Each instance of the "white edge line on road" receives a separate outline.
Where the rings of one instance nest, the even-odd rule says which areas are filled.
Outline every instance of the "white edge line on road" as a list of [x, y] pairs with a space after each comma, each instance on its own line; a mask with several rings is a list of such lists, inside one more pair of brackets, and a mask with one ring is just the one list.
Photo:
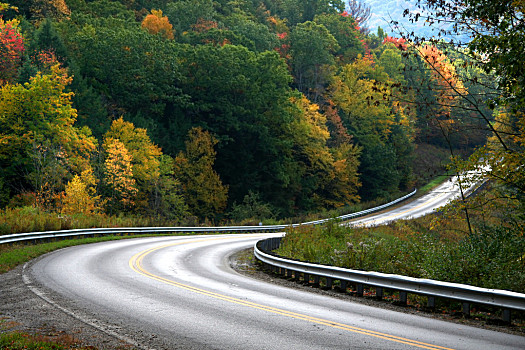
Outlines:
[[84, 316], [72, 311], [67, 308], [60, 305], [46, 296], [45, 292], [35, 286], [28, 274], [26, 272], [26, 268], [29, 263], [25, 263], [23, 267], [22, 275], [23, 283], [37, 296], [54, 307], [69, 315], [82, 322], [89, 326], [93, 327], [100, 331], [131, 345], [137, 348], [145, 350], [154, 350], [138, 343], [132, 339], [126, 336], [119, 334], [115, 331], [111, 330], [109, 326], [105, 325], [100, 321]]

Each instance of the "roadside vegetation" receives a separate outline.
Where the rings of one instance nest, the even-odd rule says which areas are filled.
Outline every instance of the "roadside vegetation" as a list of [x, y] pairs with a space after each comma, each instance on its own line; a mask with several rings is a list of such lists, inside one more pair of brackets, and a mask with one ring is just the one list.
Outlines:
[[302, 227], [288, 231], [277, 253], [290, 258], [354, 269], [380, 272], [466, 284], [487, 288], [511, 290], [525, 294], [525, 238], [523, 234], [524, 227], [519, 217], [518, 203], [494, 197], [495, 189], [485, 189], [482, 194], [469, 198], [468, 203], [472, 206], [489, 201], [503, 201], [496, 207], [504, 206], [506, 210], [495, 213], [493, 208], [479, 206], [478, 210], [471, 213], [472, 226], [476, 233], [471, 234], [461, 214], [462, 209], [455, 203], [448, 206], [438, 213], [413, 220], [399, 221], [386, 225], [369, 228], [340, 226], [340, 222], [335, 220], [323, 226]]
[[[85, 347], [79, 346], [78, 341], [70, 335], [40, 336], [42, 335], [31, 335], [19, 332], [14, 332], [4, 333], [0, 332], [0, 349], [7, 350], [21, 350], [25, 349], [30, 350], [67, 350], [71, 349], [80, 350], [95, 350], [97, 349], [91, 346]], [[2, 327], [1, 323], [0, 327]]]

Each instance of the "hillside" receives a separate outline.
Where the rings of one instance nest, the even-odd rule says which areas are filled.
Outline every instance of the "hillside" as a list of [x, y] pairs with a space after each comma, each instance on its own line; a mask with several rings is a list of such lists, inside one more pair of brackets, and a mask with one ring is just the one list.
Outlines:
[[[411, 42], [377, 31], [365, 34], [341, 1], [257, 0], [232, 2], [223, 0], [141, 1], [80, 0], [28, 1], [14, 0], [2, 5], [0, 28], [3, 49], [7, 54], [1, 59], [0, 154], [0, 207], [33, 207], [63, 214], [139, 215], [189, 223], [205, 220], [250, 220], [273, 219], [350, 206], [363, 200], [380, 200], [409, 190], [446, 171], [443, 166], [453, 157], [465, 156], [486, 142], [495, 115], [485, 104], [495, 89], [494, 82], [465, 52], [440, 44]], [[400, 12], [401, 5], [392, 1], [382, 10]], [[476, 99], [477, 111], [468, 106], [469, 98]]]

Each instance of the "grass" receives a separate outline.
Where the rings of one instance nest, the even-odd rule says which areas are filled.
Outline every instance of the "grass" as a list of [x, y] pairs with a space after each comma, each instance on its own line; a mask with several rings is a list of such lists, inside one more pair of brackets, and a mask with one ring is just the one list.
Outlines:
[[50, 341], [44, 337], [40, 336], [34, 336], [22, 333], [16, 332], [11, 332], [7, 333], [0, 334], [0, 349], [13, 350], [23, 349], [36, 350], [54, 350], [69, 349], [74, 348], [80, 350], [89, 348], [80, 348], [68, 341], [69, 344], [61, 344], [57, 342]]
[[418, 192], [422, 194], [428, 192], [432, 190], [446, 181], [450, 178], [450, 175], [440, 175], [433, 179], [428, 183], [419, 189]]

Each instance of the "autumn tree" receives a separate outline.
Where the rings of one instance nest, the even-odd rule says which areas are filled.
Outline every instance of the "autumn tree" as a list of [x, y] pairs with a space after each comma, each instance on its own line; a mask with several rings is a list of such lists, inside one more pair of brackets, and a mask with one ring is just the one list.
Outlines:
[[160, 171], [161, 157], [162, 153], [159, 147], [153, 143], [147, 133], [146, 129], [140, 128], [136, 128], [133, 123], [125, 121], [121, 116], [119, 119], [114, 120], [110, 128], [105, 135], [105, 139], [115, 139], [122, 143], [131, 157], [132, 175], [137, 191], [134, 201], [137, 208], [145, 208], [149, 206], [155, 188], [160, 180]]
[[1, 86], [9, 82], [13, 83], [18, 71], [21, 61], [22, 56], [25, 50], [24, 40], [19, 27], [19, 21], [14, 19], [12, 20], [4, 21], [2, 13], [6, 10], [12, 7], [6, 4], [0, 3], [0, 86]]
[[[410, 133], [413, 128], [412, 122], [404, 112], [395, 106], [395, 101], [390, 101], [391, 89], [383, 83], [389, 82], [387, 74], [368, 60], [358, 60], [353, 63], [344, 66], [339, 74], [335, 77], [330, 89], [330, 98], [339, 111], [343, 124], [347, 128], [355, 143], [362, 148], [359, 171], [363, 185], [360, 192], [363, 197], [370, 198], [386, 195], [400, 189], [403, 183], [409, 183], [404, 178], [410, 174], [408, 163], [410, 158], [400, 156], [411, 149], [406, 146], [411, 144], [411, 137]], [[386, 80], [382, 83], [368, 78], [373, 76]]]
[[369, 30], [365, 27], [366, 23], [371, 17], [371, 11], [370, 6], [365, 3], [367, 2], [355, 0], [348, 0], [347, 12], [351, 17], [355, 19], [356, 22], [361, 29], [364, 34], [368, 34]]
[[220, 177], [213, 168], [215, 160], [216, 152], [214, 148], [218, 141], [210, 133], [199, 128], [194, 128], [189, 131], [185, 151], [180, 152], [175, 159], [175, 175], [180, 179], [182, 186], [185, 200], [189, 207], [191, 212], [201, 218], [213, 218], [225, 209], [227, 202], [228, 187], [222, 184]]
[[64, 196], [62, 203], [61, 212], [68, 215], [80, 213], [85, 214], [91, 214], [100, 209], [99, 206], [100, 196], [96, 196], [96, 181], [91, 168], [88, 168], [79, 175], [75, 174], [65, 187]]
[[357, 172], [359, 149], [349, 143], [330, 149], [327, 144], [330, 136], [326, 123], [326, 116], [319, 112], [319, 107], [304, 97], [291, 99], [298, 110], [296, 118], [292, 124], [293, 154], [296, 161], [296, 174], [299, 178], [298, 191], [295, 195], [299, 207], [311, 209], [332, 208], [350, 204], [358, 201], [357, 191], [360, 186]]
[[109, 137], [104, 140], [103, 147], [106, 154], [104, 165], [104, 183], [109, 189], [108, 211], [111, 213], [122, 210], [129, 210], [135, 205], [135, 197], [138, 191], [136, 186], [136, 182], [133, 175], [132, 157], [123, 143], [117, 139]]
[[150, 14], [145, 17], [142, 23], [142, 28], [145, 28], [149, 33], [154, 34], [159, 34], [166, 39], [174, 39], [173, 28], [169, 21], [168, 17], [163, 16], [162, 10], [156, 10], [152, 9]]
[[94, 141], [89, 130], [85, 128], [79, 129], [74, 126], [76, 118], [76, 110], [72, 108], [71, 99], [72, 93], [65, 91], [67, 85], [71, 80], [64, 69], [60, 68], [59, 64], [54, 64], [49, 74], [38, 74], [25, 84], [6, 84], [0, 90], [0, 157], [0, 165], [3, 170], [1, 175], [12, 190], [17, 191], [22, 191], [28, 188], [38, 191], [45, 188], [44, 184], [52, 179], [54, 184], [51, 193], [58, 193], [63, 189], [64, 183], [48, 173], [57, 171], [65, 176], [70, 173], [79, 173], [87, 168], [91, 155], [95, 148]]
[[72, 13], [64, 0], [32, 0], [30, 8], [32, 18], [38, 21], [40, 21], [46, 18], [52, 18], [58, 20], [62, 20], [67, 18]]

